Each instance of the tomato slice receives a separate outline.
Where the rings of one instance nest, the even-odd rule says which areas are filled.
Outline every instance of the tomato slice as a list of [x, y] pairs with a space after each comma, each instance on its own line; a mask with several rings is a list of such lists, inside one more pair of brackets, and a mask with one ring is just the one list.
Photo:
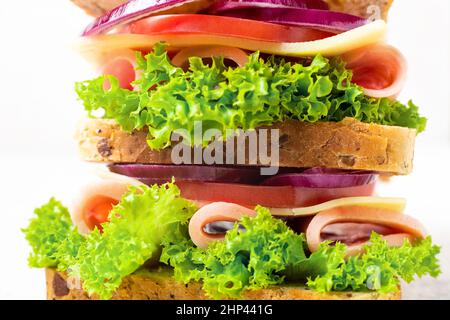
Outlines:
[[273, 42], [304, 42], [318, 40], [335, 35], [329, 32], [309, 28], [285, 26], [276, 24], [231, 17], [218, 16], [195, 14], [178, 14], [174, 15], [162, 15], [150, 17], [133, 22], [121, 31], [136, 34], [154, 35], [163, 34], [173, 35], [188, 34], [198, 34], [233, 37], [256, 40], [263, 40]]
[[[375, 182], [360, 186], [340, 188], [314, 188], [283, 186], [265, 186], [225, 183], [202, 182], [192, 181], [177, 181], [176, 184], [180, 188], [182, 197], [204, 204], [212, 202], [226, 202], [233, 203], [248, 207], [253, 208], [257, 205], [274, 208], [294, 208], [315, 205], [331, 200], [345, 197], [368, 196], [373, 195]], [[114, 199], [106, 196], [97, 196], [86, 209], [84, 215], [84, 220], [89, 229], [92, 230], [96, 227], [102, 232], [102, 224], [108, 221], [109, 214], [113, 206], [118, 204], [119, 200]]]
[[86, 224], [92, 231], [96, 226], [102, 232], [102, 226], [101, 224], [108, 221], [109, 214], [113, 206], [118, 204], [119, 201], [111, 198], [102, 196], [98, 196], [89, 208], [86, 210], [84, 218]]
[[216, 202], [220, 201], [238, 204], [249, 207], [260, 205], [267, 207], [280, 208], [293, 208], [314, 205], [331, 200], [345, 197], [368, 196], [374, 195], [375, 182], [359, 186], [340, 188], [314, 188], [283, 186], [260, 186], [240, 184], [218, 183], [193, 182], [189, 181], [179, 181], [175, 182], [181, 191], [181, 196], [185, 198], [202, 202]]

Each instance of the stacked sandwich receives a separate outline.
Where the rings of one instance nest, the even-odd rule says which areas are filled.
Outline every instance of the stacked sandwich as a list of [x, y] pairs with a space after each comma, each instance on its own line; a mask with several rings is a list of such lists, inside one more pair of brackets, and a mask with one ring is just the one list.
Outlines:
[[404, 213], [405, 199], [374, 196], [374, 190], [379, 176], [407, 175], [412, 169], [415, 136], [425, 129], [426, 120], [411, 101], [405, 104], [396, 99], [405, 81], [406, 64], [400, 52], [384, 42], [389, 1], [371, 1], [273, 0], [216, 0], [74, 1], [99, 18], [86, 28], [77, 48], [97, 69], [100, 77], [75, 84], [75, 89], [89, 117], [81, 123], [76, 135], [81, 155], [87, 161], [104, 163], [97, 182], [84, 186], [69, 210], [54, 198], [37, 210], [25, 233], [32, 247], [29, 265], [46, 268], [49, 299], [350, 299], [400, 299], [400, 283], [427, 274], [437, 277], [439, 246], [433, 245], [420, 222]]

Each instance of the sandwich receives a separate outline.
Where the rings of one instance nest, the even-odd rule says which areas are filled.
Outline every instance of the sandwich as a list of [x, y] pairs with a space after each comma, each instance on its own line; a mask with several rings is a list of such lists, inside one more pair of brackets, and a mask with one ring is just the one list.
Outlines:
[[97, 18], [85, 29], [76, 49], [91, 62], [100, 76], [75, 83], [75, 91], [88, 116], [81, 121], [75, 136], [82, 159], [96, 164], [97, 180], [84, 186], [68, 208], [54, 198], [37, 209], [28, 227], [23, 230], [31, 246], [29, 266], [47, 269], [47, 299], [401, 299], [401, 280], [408, 282], [424, 275], [439, 276], [439, 249], [417, 219], [405, 213], [406, 199], [380, 196], [374, 190], [380, 178], [412, 172], [415, 137], [426, 129], [426, 120], [412, 101], [404, 103], [397, 99], [406, 78], [406, 60], [396, 48], [385, 43], [387, 14], [391, 1], [251, 0], [151, 0], [147, 1], [75, 0], [78, 5]]

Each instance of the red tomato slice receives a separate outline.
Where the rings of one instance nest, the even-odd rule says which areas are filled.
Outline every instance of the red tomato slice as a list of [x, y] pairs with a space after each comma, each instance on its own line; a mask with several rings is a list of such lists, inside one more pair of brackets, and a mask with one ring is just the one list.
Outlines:
[[314, 205], [331, 200], [345, 197], [368, 196], [372, 196], [376, 182], [359, 186], [340, 188], [313, 188], [282, 186], [260, 186], [239, 184], [213, 183], [179, 181], [175, 183], [180, 188], [182, 197], [193, 200], [204, 202], [216, 202], [220, 201], [234, 203], [249, 207], [260, 205], [267, 207], [280, 208], [293, 208]]
[[96, 226], [102, 232], [102, 228], [101, 224], [108, 221], [109, 214], [113, 206], [118, 204], [119, 201], [111, 198], [102, 196], [98, 196], [98, 197], [90, 208], [86, 212], [84, 218], [86, 224], [92, 231]]
[[[282, 186], [263, 186], [239, 184], [183, 181], [179, 181], [175, 183], [180, 188], [182, 197], [204, 204], [218, 201], [233, 203], [252, 208], [258, 205], [275, 208], [291, 208], [309, 206], [319, 204], [331, 200], [345, 197], [366, 196], [372, 196], [376, 182], [360, 186], [341, 188], [313, 188]], [[86, 210], [84, 216], [84, 221], [91, 231], [96, 227], [102, 230], [101, 224], [107, 222], [111, 208], [120, 201], [104, 196], [97, 196]]]
[[302, 42], [318, 40], [335, 35], [332, 33], [309, 28], [284, 26], [276, 24], [231, 17], [215, 16], [195, 14], [177, 14], [175, 15], [164, 15], [154, 16], [133, 22], [122, 31], [134, 34], [144, 34], [148, 35], [167, 34], [173, 35], [188, 34], [205, 34], [209, 35], [234, 37], [246, 39], [261, 40], [276, 42]]

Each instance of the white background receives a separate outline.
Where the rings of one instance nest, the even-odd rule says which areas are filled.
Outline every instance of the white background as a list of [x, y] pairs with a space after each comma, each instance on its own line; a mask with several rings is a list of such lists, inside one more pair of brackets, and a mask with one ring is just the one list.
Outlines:
[[[42, 270], [28, 269], [26, 262], [29, 249], [19, 229], [26, 226], [34, 208], [47, 201], [52, 195], [68, 204], [81, 185], [90, 178], [85, 165], [79, 160], [72, 137], [77, 122], [83, 115], [82, 106], [76, 100], [73, 88], [75, 81], [90, 78], [93, 74], [92, 69], [70, 49], [70, 44], [91, 19], [67, 0], [3, 1], [0, 10], [0, 196], [1, 223], [0, 230], [0, 299], [45, 299], [45, 284]], [[389, 29], [389, 42], [401, 50], [409, 62], [409, 77], [405, 88], [399, 99], [403, 101], [412, 98], [429, 120], [427, 131], [418, 137], [414, 173], [407, 177], [395, 177], [390, 184], [379, 186], [379, 194], [393, 196], [403, 196], [408, 198], [408, 213], [422, 220], [436, 241], [444, 246], [441, 257], [444, 272], [439, 281], [422, 280], [406, 288], [405, 298], [441, 297], [450, 299], [450, 251], [446, 244], [450, 239], [450, 189], [449, 185], [450, 143], [450, 102], [449, 0], [396, 0], [390, 12]]]

